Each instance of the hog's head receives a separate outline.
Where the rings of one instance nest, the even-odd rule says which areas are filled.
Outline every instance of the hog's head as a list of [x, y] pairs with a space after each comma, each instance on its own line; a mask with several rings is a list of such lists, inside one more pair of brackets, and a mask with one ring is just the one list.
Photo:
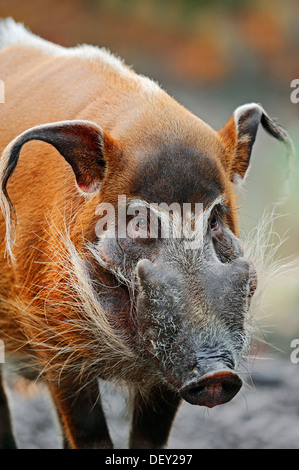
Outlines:
[[[148, 367], [158, 370], [165, 382], [190, 403], [211, 407], [229, 401], [238, 391], [243, 383], [235, 371], [250, 342], [251, 324], [250, 304], [257, 284], [257, 276], [251, 260], [245, 258], [238, 236], [236, 212], [232, 184], [243, 179], [248, 168], [252, 146], [260, 123], [271, 135], [288, 143], [288, 135], [269, 118], [260, 105], [251, 104], [239, 107], [225, 126], [218, 132], [179, 106], [168, 115], [162, 108], [155, 113], [159, 115], [148, 128], [146, 112], [128, 139], [129, 129], [125, 127], [113, 128], [110, 135], [94, 123], [86, 121], [69, 121], [38, 126], [22, 134], [9, 144], [2, 156], [1, 163], [2, 193], [1, 204], [7, 223], [7, 246], [10, 253], [10, 214], [11, 206], [6, 187], [9, 178], [15, 168], [22, 145], [32, 139], [42, 140], [53, 145], [72, 167], [80, 192], [95, 194], [86, 204], [93, 213], [85, 233], [91, 242], [93, 274], [99, 272], [98, 297], [115, 329], [122, 330], [122, 336], [136, 356], [148, 362]], [[110, 276], [118, 281], [108, 294], [101, 292], [101, 287]], [[95, 220], [94, 211], [96, 205], [99, 224], [94, 235]]]
[[[202, 125], [200, 142], [188, 138], [188, 146], [179, 138], [157, 143], [154, 148], [149, 146], [135, 152], [134, 157], [139, 164], [135, 166], [128, 197], [124, 200], [118, 199], [117, 227], [119, 231], [115, 237], [111, 235], [108, 215], [101, 221], [107, 224], [107, 232], [101, 232], [94, 253], [115, 276], [127, 285], [130, 292], [130, 311], [129, 315], [131, 346], [140, 357], [147, 358], [152, 367], [156, 367], [167, 381], [173, 387], [190, 403], [211, 407], [229, 401], [243, 385], [236, 371], [242, 357], [249, 349], [252, 321], [250, 309], [251, 300], [257, 285], [257, 276], [253, 263], [245, 257], [237, 232], [237, 217], [232, 190], [232, 183], [243, 179], [248, 168], [251, 151], [260, 121], [272, 135], [282, 140], [286, 139], [284, 132], [272, 122], [260, 106], [252, 104], [238, 108], [227, 124], [217, 133]], [[126, 222], [127, 231], [122, 224], [121, 215]]]

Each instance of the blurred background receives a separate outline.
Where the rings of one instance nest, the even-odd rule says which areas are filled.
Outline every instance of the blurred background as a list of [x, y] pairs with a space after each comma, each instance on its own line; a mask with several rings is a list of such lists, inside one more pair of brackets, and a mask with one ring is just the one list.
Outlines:
[[[295, 0], [62, 0], [9, 0], [0, 0], [0, 17], [12, 16], [16, 20], [22, 22], [35, 33], [49, 40], [67, 46], [87, 43], [104, 46], [122, 58], [138, 72], [149, 76], [160, 83], [168, 93], [216, 129], [221, 128], [237, 106], [250, 102], [261, 103], [271, 117], [277, 118], [290, 134], [299, 154], [299, 104], [291, 102], [291, 81], [299, 78], [299, 2]], [[263, 213], [282, 195], [284, 188], [284, 177], [287, 161], [284, 147], [260, 129], [252, 156], [252, 163], [244, 191], [240, 192], [241, 231], [248, 234], [258, 223]], [[269, 342], [272, 346], [260, 344], [253, 354], [260, 354], [264, 357], [279, 356], [290, 364], [291, 340], [299, 337], [299, 284], [297, 271], [275, 281], [268, 287], [261, 319], [257, 318], [259, 337]], [[270, 241], [276, 246], [281, 238], [286, 239], [275, 256], [293, 259], [299, 256], [299, 162], [297, 156], [292, 166], [291, 197], [277, 209], [281, 216], [275, 220], [273, 230], [278, 233]], [[299, 376], [299, 364], [293, 365], [292, 374]]]

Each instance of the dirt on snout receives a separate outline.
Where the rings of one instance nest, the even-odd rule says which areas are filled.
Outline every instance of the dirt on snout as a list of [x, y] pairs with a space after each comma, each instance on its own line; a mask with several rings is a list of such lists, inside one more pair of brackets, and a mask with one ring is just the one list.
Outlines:
[[[170, 436], [168, 449], [292, 449], [299, 448], [299, 364], [294, 364], [289, 360], [274, 357], [270, 359], [256, 359], [254, 365], [247, 366], [250, 373], [244, 372], [244, 379], [247, 383], [232, 401], [224, 405], [209, 409], [184, 403], [179, 410]], [[24, 393], [24, 382], [15, 380], [10, 382], [9, 389], [14, 425], [19, 448], [26, 449], [56, 449], [61, 447], [61, 440], [51, 400], [44, 385], [33, 384], [26, 388], [26, 393]], [[126, 415], [126, 401], [119, 393], [110, 391], [104, 386], [103, 399], [107, 417], [115, 447], [120, 449], [127, 448], [129, 419]]]

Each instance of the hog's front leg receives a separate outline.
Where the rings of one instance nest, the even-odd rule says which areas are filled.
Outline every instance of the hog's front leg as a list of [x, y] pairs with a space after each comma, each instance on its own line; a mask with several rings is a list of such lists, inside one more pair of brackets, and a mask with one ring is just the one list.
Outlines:
[[155, 449], [162, 448], [166, 446], [171, 427], [177, 410], [182, 399], [178, 395], [178, 394], [163, 386], [151, 391], [148, 401], [145, 401], [138, 391], [136, 391], [134, 402], [134, 407], [129, 446], [132, 449]]
[[74, 380], [68, 379], [61, 379], [58, 384], [49, 379], [48, 383], [63, 429], [63, 440], [64, 448], [91, 449], [104, 449], [113, 448], [113, 444], [110, 437], [100, 398], [100, 393], [98, 383], [96, 379], [83, 388]]

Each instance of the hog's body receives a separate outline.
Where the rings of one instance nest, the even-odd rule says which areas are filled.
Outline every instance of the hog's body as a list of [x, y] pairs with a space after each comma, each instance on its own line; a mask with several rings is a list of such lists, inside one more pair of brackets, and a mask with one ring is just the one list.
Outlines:
[[[250, 300], [255, 290], [256, 278], [253, 266], [245, 259], [237, 237], [237, 222], [231, 182], [237, 176], [242, 178], [246, 171], [259, 121], [275, 137], [285, 141], [286, 134], [271, 121], [260, 106], [253, 104], [241, 107], [218, 133], [172, 99], [156, 84], [147, 78], [139, 76], [106, 51], [88, 46], [66, 49], [39, 39], [11, 20], [0, 23], [0, 78], [5, 82], [5, 104], [0, 105], [1, 153], [0, 175], [2, 184], [0, 227], [0, 338], [4, 341], [7, 359], [25, 360], [45, 376], [54, 399], [67, 441], [72, 447], [108, 447], [112, 445], [98, 395], [97, 377], [126, 383], [132, 390], [134, 405], [130, 443], [131, 447], [158, 447], [165, 444], [175, 412], [182, 397], [191, 403], [212, 406], [229, 401], [240, 388], [241, 382], [235, 370], [250, 341]], [[186, 236], [179, 240], [149, 237], [147, 222], [140, 218], [133, 227], [134, 237], [110, 238], [107, 233], [96, 235], [97, 206], [107, 202], [119, 212], [118, 198], [121, 194], [139, 205], [139, 212], [150, 204], [202, 203], [200, 243], [194, 249], [184, 245]], [[0, 447], [15, 445], [6, 417], [0, 431]], [[13, 205], [17, 216], [16, 233], [14, 229]], [[4, 414], [9, 416], [2, 390]], [[177, 223], [170, 217], [172, 228]]]

